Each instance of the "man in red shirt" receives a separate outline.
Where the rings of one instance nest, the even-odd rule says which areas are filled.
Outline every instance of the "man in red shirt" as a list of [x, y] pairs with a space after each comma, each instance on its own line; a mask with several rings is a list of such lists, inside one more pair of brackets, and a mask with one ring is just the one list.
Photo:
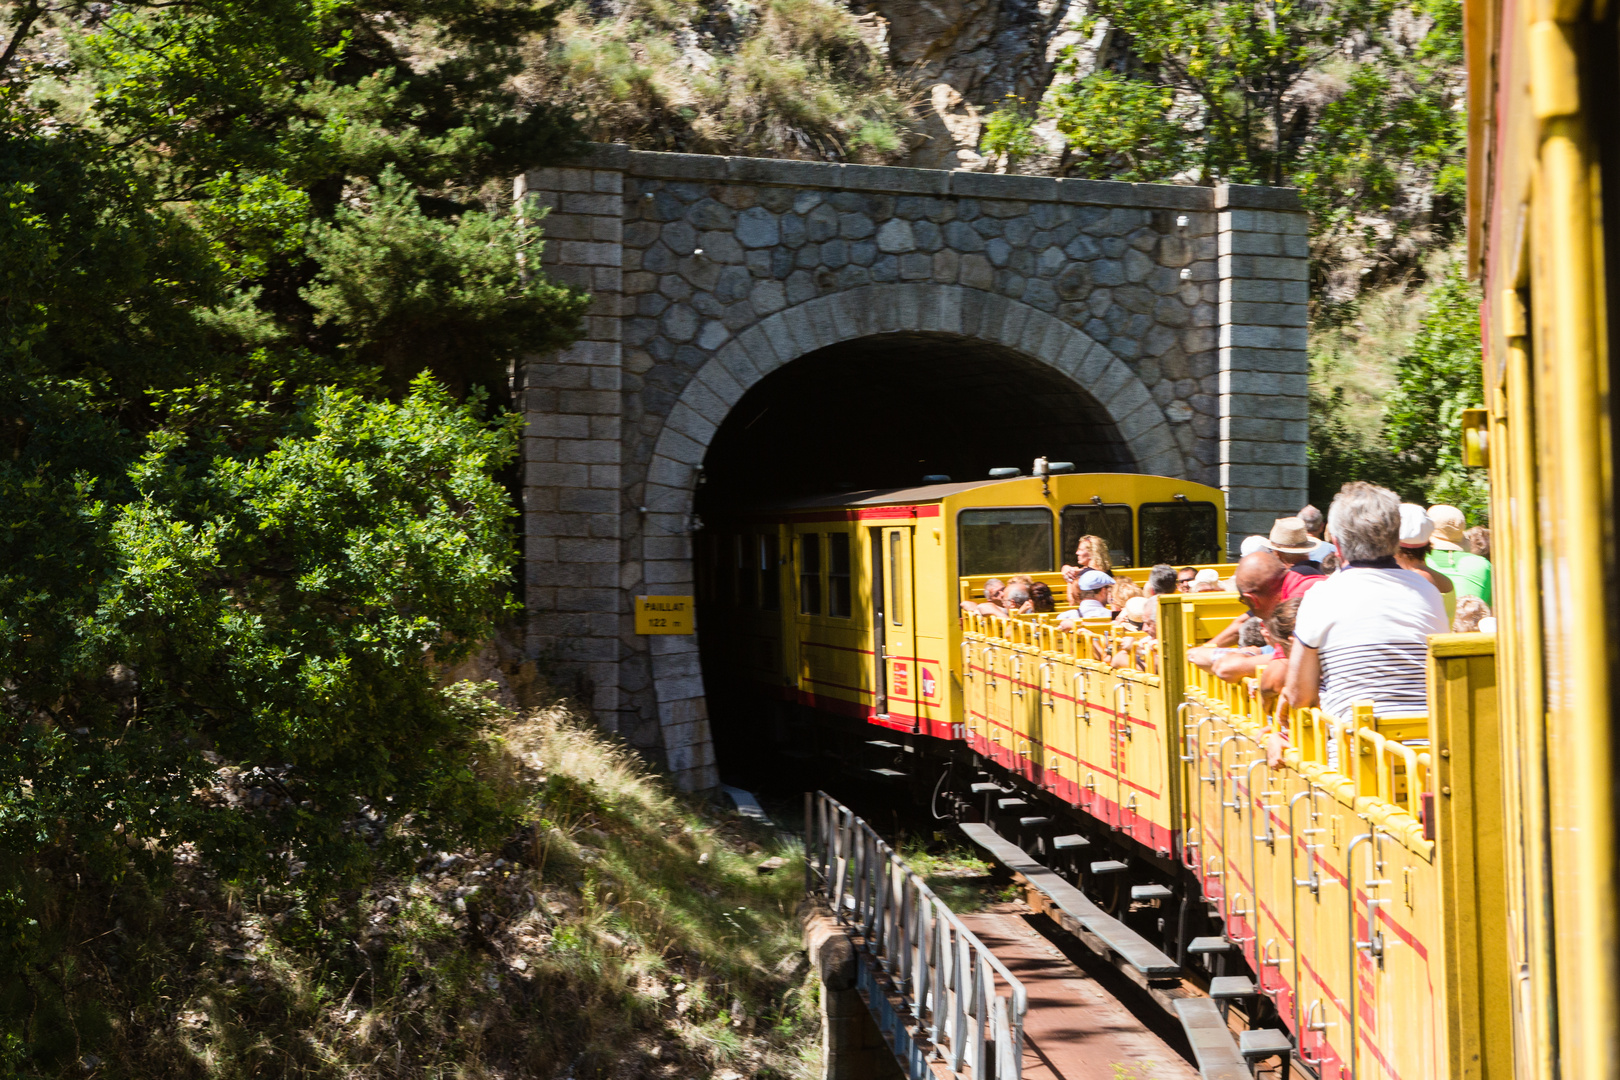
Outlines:
[[1276, 520], [1270, 532], [1268, 539], [1270, 549], [1287, 568], [1281, 587], [1280, 599], [1285, 600], [1301, 597], [1311, 588], [1325, 579], [1320, 565], [1310, 560], [1309, 555], [1319, 545], [1309, 534], [1305, 523], [1300, 517], [1284, 517]]

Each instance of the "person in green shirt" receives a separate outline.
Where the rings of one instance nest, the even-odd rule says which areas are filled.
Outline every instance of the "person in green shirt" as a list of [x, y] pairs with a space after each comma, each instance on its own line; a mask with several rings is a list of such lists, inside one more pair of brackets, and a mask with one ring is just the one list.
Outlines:
[[1435, 526], [1430, 540], [1432, 548], [1426, 560], [1429, 567], [1447, 576], [1455, 584], [1457, 597], [1477, 597], [1489, 606], [1492, 602], [1492, 568], [1488, 560], [1465, 550], [1463, 546], [1466, 521], [1462, 512], [1454, 506], [1440, 504], [1429, 507], [1427, 514]]

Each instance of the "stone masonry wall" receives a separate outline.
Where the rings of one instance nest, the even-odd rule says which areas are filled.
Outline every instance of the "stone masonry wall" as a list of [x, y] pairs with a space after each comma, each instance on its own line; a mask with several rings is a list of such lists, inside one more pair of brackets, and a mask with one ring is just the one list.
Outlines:
[[547, 236], [541, 264], [552, 277], [593, 291], [585, 340], [525, 365], [524, 520], [530, 652], [578, 675], [598, 718], [698, 790], [716, 782], [697, 652], [692, 639], [633, 635], [629, 601], [639, 593], [691, 593], [691, 500], [705, 449], [732, 405], [766, 373], [816, 349], [868, 333], [915, 330], [1007, 345], [1063, 373], [1111, 415], [1138, 466], [1226, 487], [1238, 537], [1301, 505], [1304, 495], [1304, 217], [1291, 191], [1152, 185], [638, 152], [602, 146], [580, 162], [534, 170], [517, 180], [516, 195]]

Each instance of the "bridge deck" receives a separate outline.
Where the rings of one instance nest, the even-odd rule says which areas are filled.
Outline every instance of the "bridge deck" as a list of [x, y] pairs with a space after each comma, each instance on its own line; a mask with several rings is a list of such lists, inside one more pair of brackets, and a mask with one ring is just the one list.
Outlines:
[[1029, 995], [1022, 1076], [1027, 1080], [1118, 1080], [1122, 1077], [1161, 1080], [1197, 1080], [1199, 1073], [1105, 989], [1077, 967], [1026, 921], [1032, 910], [1022, 903], [1001, 904], [959, 917], [1025, 986]]

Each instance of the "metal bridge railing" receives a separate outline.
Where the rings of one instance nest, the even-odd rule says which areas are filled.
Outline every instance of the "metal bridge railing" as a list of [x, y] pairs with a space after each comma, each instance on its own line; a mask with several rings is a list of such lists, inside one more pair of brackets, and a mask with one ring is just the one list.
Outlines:
[[860, 934], [864, 950], [890, 979], [918, 1028], [956, 1075], [969, 1068], [974, 1080], [1017, 1080], [1021, 1076], [1024, 1019], [1028, 1001], [1025, 988], [864, 820], [823, 792], [806, 795], [806, 891], [824, 897], [840, 922]]

